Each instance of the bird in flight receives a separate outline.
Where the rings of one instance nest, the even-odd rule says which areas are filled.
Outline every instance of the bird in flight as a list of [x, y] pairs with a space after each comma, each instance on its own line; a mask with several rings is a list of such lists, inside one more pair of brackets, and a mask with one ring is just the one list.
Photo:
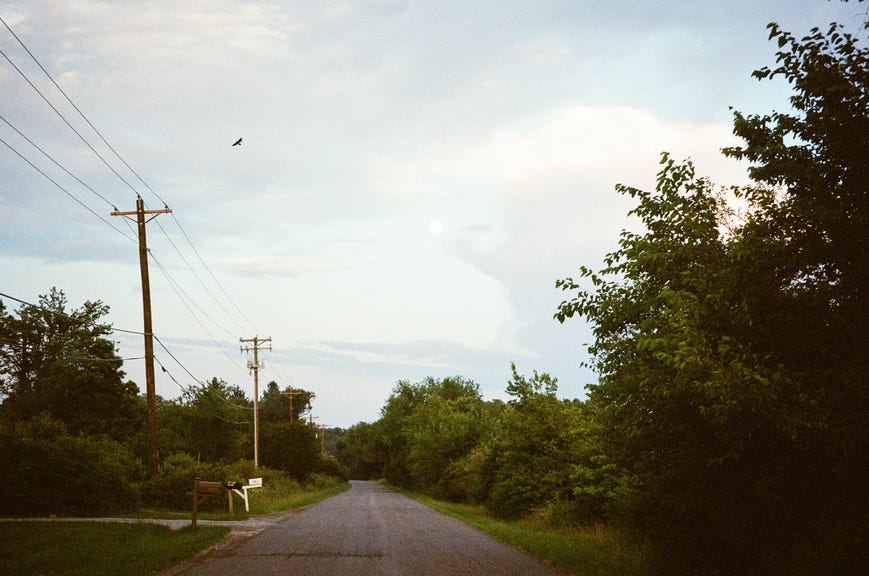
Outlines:
[[242, 142], [242, 138], [240, 138], [231, 145], [233, 146], [240, 146]]

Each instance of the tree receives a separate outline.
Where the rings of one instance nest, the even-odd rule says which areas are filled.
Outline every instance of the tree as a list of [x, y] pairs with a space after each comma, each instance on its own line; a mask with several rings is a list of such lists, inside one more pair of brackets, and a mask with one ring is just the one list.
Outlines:
[[247, 399], [242, 389], [215, 377], [204, 383], [185, 389], [181, 396], [184, 407], [181, 425], [181, 435], [184, 439], [182, 451], [209, 461], [232, 461], [246, 456], [246, 450], [249, 445], [248, 438], [252, 432], [252, 402]]
[[316, 435], [316, 428], [299, 420], [289, 421], [288, 417], [282, 421], [264, 423], [261, 427], [261, 452], [262, 464], [267, 467], [285, 470], [294, 478], [299, 481], [303, 481], [317, 466], [320, 456], [320, 450]]
[[276, 382], [270, 381], [263, 393], [259, 403], [259, 414], [260, 422], [277, 422], [289, 420], [290, 414], [290, 400], [283, 392], [295, 392], [292, 402], [293, 409], [292, 414], [293, 420], [301, 420], [311, 409], [312, 402], [315, 397], [313, 392], [293, 388], [288, 385], [282, 392]]
[[531, 379], [519, 374], [515, 365], [511, 363], [512, 377], [506, 391], [513, 397], [498, 424], [491, 456], [494, 468], [492, 484], [486, 505], [496, 514], [505, 517], [521, 516], [572, 497], [571, 474], [577, 450], [578, 433], [581, 429], [578, 418], [579, 412], [570, 404], [557, 399], [557, 380], [548, 374], [534, 372]]
[[735, 222], [721, 190], [696, 175], [689, 161], [678, 165], [665, 154], [654, 192], [620, 186], [616, 189], [635, 198], [645, 233], [624, 233], [600, 273], [581, 268], [582, 284], [568, 277], [556, 285], [576, 296], [562, 303], [555, 317], [585, 316], [594, 324], [593, 364], [601, 376], [589, 398], [602, 427], [601, 444], [606, 462], [629, 477], [639, 493], [631, 514], [689, 573], [812, 574], [855, 571], [862, 556], [861, 532], [867, 450], [867, 295], [867, 173], [869, 129], [867, 91], [869, 54], [837, 26], [797, 41], [771, 24], [771, 38], [779, 39], [778, 68], [755, 73], [760, 79], [782, 75], [794, 85], [793, 114], [735, 116], [734, 129], [747, 143], [725, 153], [754, 162], [750, 173], [759, 185], [733, 191], [748, 204], [743, 223]]
[[39, 306], [21, 305], [16, 317], [0, 309], [0, 393], [4, 394], [3, 409], [14, 418], [25, 421], [44, 413], [63, 423], [71, 433], [102, 434], [124, 441], [143, 424], [144, 415], [137, 399], [138, 390], [134, 382], [124, 381], [123, 362], [117, 355], [114, 343], [107, 338], [112, 326], [100, 323], [110, 308], [100, 301], [86, 301], [80, 309], [67, 310], [67, 301], [63, 291], [53, 288], [50, 293], [39, 297]]
[[351, 478], [363, 480], [376, 479], [383, 475], [384, 450], [379, 446], [378, 431], [378, 423], [372, 424], [365, 422], [361, 422], [348, 429], [338, 443], [336, 451], [339, 462], [349, 469]]

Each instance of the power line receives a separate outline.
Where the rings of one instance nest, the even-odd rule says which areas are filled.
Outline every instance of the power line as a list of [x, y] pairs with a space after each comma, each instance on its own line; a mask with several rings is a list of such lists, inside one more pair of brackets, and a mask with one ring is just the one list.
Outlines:
[[98, 197], [115, 210], [117, 210], [116, 206], [104, 196], [95, 190], [72, 173], [62, 165], [48, 153], [22, 132], [1, 114], [0, 115], [0, 119], [19, 135], [40, 152], [49, 160], [71, 177]]
[[[0, 16], [0, 21], [67, 101], [115, 156], [164, 206], [168, 206], [167, 202], [144, 180], [108, 141], [71, 98], [54, 79], [31, 50], [24, 43], [6, 22]], [[245, 321], [257, 332], [257, 328], [241, 310], [235, 302], [229, 295], [207, 265], [194, 245], [178, 219], [173, 214], [173, 219], [190, 246], [217, 286]], [[117, 176], [133, 191], [137, 192], [124, 178], [109, 165], [107, 161], [103, 158], [47, 99], [15, 64], [3, 53], [7, 60], [52, 108], [79, 137], [103, 162]], [[244, 330], [207, 287], [205, 283], [199, 276], [163, 228], [158, 221], [158, 226], [187, 265], [211, 297], [223, 311], [240, 329]]]
[[103, 164], [123, 182], [135, 193], [138, 194], [134, 187], [106, 161], [104, 157], [96, 150], [66, 118], [48, 99], [20, 68], [16, 65], [1, 48], [0, 53], [31, 87], [56, 114], [78, 137], [103, 163]]
[[[89, 322], [83, 319], [75, 317], [65, 313], [49, 309], [43, 306], [31, 303], [22, 299], [0, 292], [0, 297], [17, 302], [25, 306], [38, 309], [53, 315], [60, 316], [85, 325], [91, 324], [95, 327], [110, 332], [119, 332], [137, 335], [145, 335], [140, 331], [122, 329], [107, 325], [103, 325]], [[193, 381], [199, 383], [200, 381], [192, 373], [162, 341], [157, 335], [152, 335], [154, 339], [160, 346]], [[206, 389], [206, 393], [238, 409], [252, 411], [254, 408], [237, 404], [219, 396], [212, 394]], [[183, 392], [189, 390], [175, 378], [155, 356], [155, 360], [160, 366], [164, 373], [167, 373], [172, 380], [176, 383]], [[135, 360], [142, 359], [145, 357], [135, 357], [131, 358], [123, 358], [118, 360]], [[118, 361], [113, 359], [97, 359], [108, 361]]]
[[116, 227], [88, 206], [63, 186], [56, 181], [40, 168], [23, 155], [5, 140], [0, 136], [0, 143], [4, 144], [9, 149], [30, 166], [76, 202], [104, 223], [132, 242], [137, 243], [135, 239], [125, 233], [120, 229]]

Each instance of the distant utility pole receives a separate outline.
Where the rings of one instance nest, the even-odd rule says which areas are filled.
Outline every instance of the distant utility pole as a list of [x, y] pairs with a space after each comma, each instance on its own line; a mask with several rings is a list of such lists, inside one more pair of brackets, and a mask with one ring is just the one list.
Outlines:
[[[252, 370], [254, 378], [254, 461], [255, 467], [259, 467], [258, 449], [258, 371], [261, 366], [258, 358], [258, 354], [263, 342], [271, 342], [271, 337], [261, 339], [256, 336], [251, 339], [246, 339], [240, 338], [241, 347], [241, 351], [253, 351], [253, 361], [248, 361], [248, 368]], [[252, 346], [243, 346], [244, 343], [252, 343]], [[271, 350], [270, 343], [267, 350]]]
[[[147, 406], [149, 477], [154, 478], [158, 473], [158, 459], [156, 417], [156, 400], [154, 370], [153, 340], [148, 263], [148, 251], [146, 241], [146, 223], [154, 218], [159, 214], [173, 212], [168, 207], [158, 210], [145, 210], [143, 200], [137, 196], [136, 211], [114, 211], [110, 215], [129, 217], [135, 215], [138, 228], [139, 249], [142, 289], [144, 324], [145, 367]], [[145, 220], [145, 215], [153, 215], [151, 219]]]
[[324, 424], [319, 424], [321, 435], [321, 456], [325, 457], [325, 435], [326, 425]]
[[291, 387], [289, 390], [281, 393], [281, 395], [287, 396], [289, 400], [290, 416], [290, 422], [293, 423], [293, 398], [303, 393], [301, 390], [293, 390]]

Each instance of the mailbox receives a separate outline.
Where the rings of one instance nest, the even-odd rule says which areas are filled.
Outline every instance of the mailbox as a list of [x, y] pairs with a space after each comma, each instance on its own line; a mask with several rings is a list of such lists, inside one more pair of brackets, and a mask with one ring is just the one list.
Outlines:
[[227, 489], [230, 490], [234, 490], [232, 489], [238, 490], [242, 489], [244, 485], [243, 482], [227, 481], [225, 484]]

